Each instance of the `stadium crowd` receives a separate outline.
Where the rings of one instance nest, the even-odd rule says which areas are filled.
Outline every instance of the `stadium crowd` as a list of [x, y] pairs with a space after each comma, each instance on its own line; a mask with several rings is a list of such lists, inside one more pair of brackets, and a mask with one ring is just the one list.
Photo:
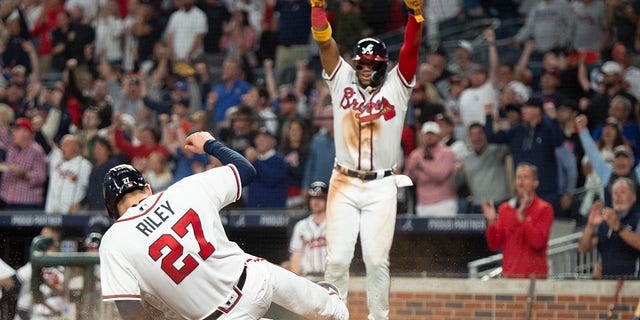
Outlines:
[[[215, 159], [183, 150], [182, 141], [191, 131], [210, 130], [221, 141], [252, 161], [259, 174], [236, 206], [251, 208], [302, 208], [311, 181], [328, 182], [334, 163], [333, 124], [328, 86], [321, 78], [318, 52], [310, 40], [309, 2], [305, 0], [226, 1], [222, 0], [10, 0], [0, 3], [0, 34], [3, 76], [0, 80], [0, 191], [0, 199], [5, 210], [29, 209], [64, 214], [85, 210], [104, 210], [101, 182], [105, 172], [118, 163], [130, 163], [143, 172], [155, 192], [182, 178], [218, 164]], [[640, 141], [640, 69], [633, 64], [640, 47], [640, 2], [620, 0], [520, 0], [468, 1], [426, 0], [429, 44], [420, 57], [419, 70], [402, 139], [403, 156], [397, 170], [411, 176], [416, 186], [401, 193], [400, 203], [408, 213], [450, 215], [481, 212], [482, 201], [501, 203], [514, 196], [514, 165], [524, 160], [537, 166], [540, 183], [536, 193], [555, 207], [555, 218], [573, 218], [585, 223], [595, 197], [608, 201], [613, 176], [630, 176], [638, 188], [634, 167]], [[350, 52], [358, 39], [403, 29], [407, 14], [402, 0], [370, 1], [328, 1], [329, 16], [341, 52]], [[500, 29], [478, 30], [482, 41], [460, 40], [446, 51], [438, 38], [449, 26], [484, 18], [525, 20], [520, 29], [510, 33]], [[585, 114], [587, 126], [576, 126], [575, 118]], [[611, 169], [599, 169], [598, 154]], [[473, 60], [479, 55], [488, 56], [488, 62]]]

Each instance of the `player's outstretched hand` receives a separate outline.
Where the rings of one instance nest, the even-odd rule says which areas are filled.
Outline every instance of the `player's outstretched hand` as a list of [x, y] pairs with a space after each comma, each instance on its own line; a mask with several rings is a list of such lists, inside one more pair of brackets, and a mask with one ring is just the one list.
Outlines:
[[204, 131], [200, 131], [192, 134], [187, 137], [185, 141], [185, 149], [192, 152], [199, 154], [205, 153], [204, 148], [205, 143], [210, 140], [215, 139], [209, 132]]

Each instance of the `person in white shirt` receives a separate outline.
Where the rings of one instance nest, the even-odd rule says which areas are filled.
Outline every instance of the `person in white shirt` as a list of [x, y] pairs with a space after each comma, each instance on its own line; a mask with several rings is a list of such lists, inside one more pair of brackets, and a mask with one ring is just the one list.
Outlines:
[[203, 53], [203, 39], [208, 30], [207, 18], [205, 14], [202, 10], [195, 6], [195, 0], [183, 0], [180, 9], [171, 14], [166, 30], [166, 41], [169, 45], [175, 61], [180, 62], [187, 62], [197, 57], [198, 55]]
[[49, 183], [45, 207], [45, 213], [66, 214], [79, 210], [81, 207], [80, 203], [84, 199], [88, 185], [92, 167], [91, 163], [86, 159], [82, 155], [83, 146], [79, 139], [74, 135], [69, 134], [64, 136], [61, 140], [59, 147], [55, 147], [48, 156], [49, 172]]

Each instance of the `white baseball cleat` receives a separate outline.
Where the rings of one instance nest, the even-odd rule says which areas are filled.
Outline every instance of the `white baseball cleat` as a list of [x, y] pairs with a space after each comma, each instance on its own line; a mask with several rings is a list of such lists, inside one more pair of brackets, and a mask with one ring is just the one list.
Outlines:
[[326, 289], [329, 293], [331, 295], [335, 294], [336, 295], [341, 299], [339, 300], [343, 300], [342, 296], [339, 289], [334, 285], [331, 283], [324, 281], [319, 281], [317, 284], [322, 287]]

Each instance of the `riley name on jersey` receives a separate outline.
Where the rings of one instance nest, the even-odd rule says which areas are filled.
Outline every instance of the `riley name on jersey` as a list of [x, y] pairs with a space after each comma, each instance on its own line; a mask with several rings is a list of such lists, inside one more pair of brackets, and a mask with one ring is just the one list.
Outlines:
[[[136, 225], [136, 229], [140, 232], [147, 237], [150, 235], [159, 227], [171, 216], [175, 214], [171, 207], [168, 200], [163, 202], [165, 203], [160, 203], [150, 214], [145, 217]], [[138, 207], [140, 211], [144, 211], [146, 206], [144, 205]]]

